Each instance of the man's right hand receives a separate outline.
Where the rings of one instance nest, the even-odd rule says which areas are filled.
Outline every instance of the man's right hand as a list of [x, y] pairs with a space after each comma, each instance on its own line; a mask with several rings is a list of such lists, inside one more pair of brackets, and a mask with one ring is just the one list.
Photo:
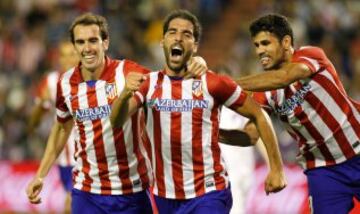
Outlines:
[[265, 191], [267, 195], [270, 193], [275, 193], [280, 191], [286, 187], [287, 185], [287, 184], [284, 172], [283, 170], [270, 170], [270, 171], [266, 178], [265, 183]]
[[143, 74], [136, 72], [130, 72], [126, 77], [125, 90], [132, 92], [137, 91], [140, 87], [142, 82], [144, 82], [147, 78], [147, 76]]
[[42, 189], [43, 185], [43, 181], [42, 179], [38, 177], [34, 177], [32, 181], [28, 184], [26, 191], [27, 196], [30, 203], [37, 204], [41, 203], [41, 198], [39, 195]]

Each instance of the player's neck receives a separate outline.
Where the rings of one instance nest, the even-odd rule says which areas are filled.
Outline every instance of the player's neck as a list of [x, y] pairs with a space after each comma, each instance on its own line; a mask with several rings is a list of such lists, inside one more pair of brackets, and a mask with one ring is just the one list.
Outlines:
[[180, 70], [181, 71], [175, 71], [171, 69], [166, 65], [165, 67], [165, 71], [166, 75], [170, 76], [171, 77], [184, 77], [185, 75], [185, 70], [186, 72], [185, 68]]
[[294, 49], [292, 46], [290, 49], [285, 52], [285, 61], [284, 59], [285, 63], [285, 64], [290, 63], [292, 59], [294, 53]]
[[85, 82], [86, 81], [95, 80], [99, 80], [102, 73], [105, 67], [106, 61], [105, 63], [105, 59], [104, 59], [100, 66], [93, 70], [90, 70], [83, 67], [81, 69], [82, 76]]

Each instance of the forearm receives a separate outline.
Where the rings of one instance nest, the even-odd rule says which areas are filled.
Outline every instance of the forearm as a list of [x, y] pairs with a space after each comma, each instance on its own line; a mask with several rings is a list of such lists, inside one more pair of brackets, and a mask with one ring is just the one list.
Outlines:
[[129, 103], [131, 96], [132, 98], [132, 93], [133, 92], [124, 90], [118, 98], [113, 102], [112, 106], [112, 110], [110, 118], [111, 123], [113, 127], [121, 127], [129, 117]]
[[285, 87], [289, 84], [290, 84], [288, 80], [284, 76], [283, 72], [279, 72], [277, 71], [275, 72], [270, 71], [259, 74], [256, 74], [243, 77], [236, 80], [237, 84], [239, 84], [240, 85], [242, 89], [249, 91], [265, 91], [277, 89]]
[[262, 116], [256, 119], [256, 125], [257, 125], [260, 136], [265, 146], [267, 154], [269, 161], [270, 168], [273, 170], [281, 170], [282, 166], [282, 161], [277, 141], [274, 130], [271, 124], [270, 119], [267, 114], [263, 112]]
[[269, 160], [265, 146], [264, 142], [259, 138], [255, 145], [257, 150], [258, 151], [260, 155], [266, 163], [268, 167], [269, 165]]
[[308, 66], [302, 63], [289, 63], [275, 70], [271, 70], [258, 74], [248, 76], [241, 78], [236, 81], [244, 90], [253, 91], [265, 91], [278, 89], [283, 88], [296, 81], [310, 77], [313, 73]]
[[64, 147], [67, 141], [70, 131], [65, 130], [58, 122], [55, 122], [51, 130], [50, 136], [49, 136], [44, 154], [39, 167], [37, 171], [36, 176], [39, 178], [43, 178], [46, 176]]

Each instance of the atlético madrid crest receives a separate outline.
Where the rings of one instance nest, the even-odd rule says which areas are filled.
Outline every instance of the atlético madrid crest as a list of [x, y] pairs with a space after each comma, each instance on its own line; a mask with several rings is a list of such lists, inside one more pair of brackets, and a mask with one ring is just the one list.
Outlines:
[[192, 84], [192, 91], [193, 95], [198, 96], [202, 95], [202, 84], [201, 80], [194, 80]]
[[113, 99], [117, 96], [117, 92], [116, 83], [106, 83], [105, 88], [106, 95], [108, 99]]

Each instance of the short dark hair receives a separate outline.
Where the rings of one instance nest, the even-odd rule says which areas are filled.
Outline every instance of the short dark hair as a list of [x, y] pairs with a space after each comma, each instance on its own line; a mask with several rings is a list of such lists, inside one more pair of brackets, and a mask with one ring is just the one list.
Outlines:
[[74, 28], [78, 25], [90, 25], [94, 24], [98, 26], [99, 26], [101, 36], [102, 40], [105, 40], [109, 38], [108, 24], [105, 18], [102, 16], [90, 13], [85, 13], [75, 18], [69, 29], [70, 37], [72, 43], [74, 44]]
[[283, 36], [289, 35], [291, 38], [291, 45], [293, 46], [294, 41], [292, 28], [291, 27], [286, 17], [279, 14], [269, 14], [259, 18], [252, 22], [249, 29], [252, 37], [256, 36], [256, 35], [262, 31], [267, 31], [274, 34], [279, 40], [280, 41], [285, 37]]
[[201, 27], [200, 23], [196, 16], [194, 15], [190, 12], [189, 11], [180, 9], [181, 10], [175, 10], [166, 16], [163, 26], [163, 35], [165, 35], [168, 30], [169, 26], [169, 23], [174, 19], [179, 18], [190, 21], [193, 25], [193, 30], [195, 41], [198, 42], [200, 41], [201, 33], [202, 30]]

